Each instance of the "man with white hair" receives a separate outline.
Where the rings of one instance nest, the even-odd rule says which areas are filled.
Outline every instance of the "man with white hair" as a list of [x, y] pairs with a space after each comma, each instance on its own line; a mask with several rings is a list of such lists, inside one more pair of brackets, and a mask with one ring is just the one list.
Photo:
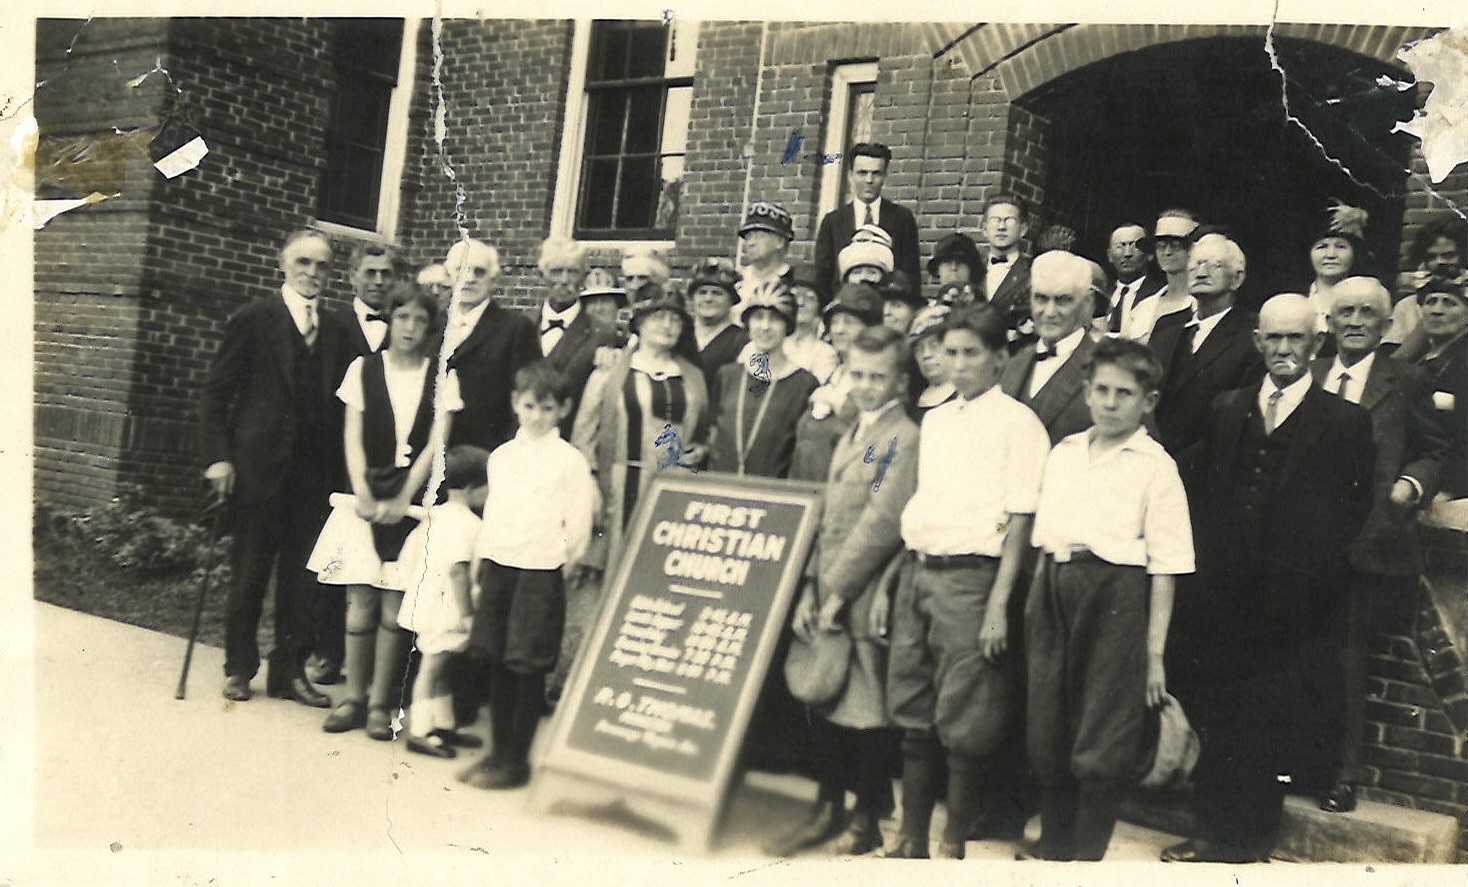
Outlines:
[[597, 320], [585, 309], [580, 297], [588, 269], [587, 257], [584, 245], [565, 237], [552, 237], [543, 242], [537, 267], [544, 283], [544, 293], [538, 321], [540, 352], [566, 376], [572, 406], [560, 424], [562, 438], [569, 439], [582, 393], [594, 366], [596, 352], [599, 347], [616, 345], [615, 329]]
[[652, 293], [643, 294], [644, 287], [653, 286], [658, 297], [665, 296], [670, 278], [670, 271], [661, 253], [650, 248], [638, 250], [629, 250], [624, 252], [621, 264], [622, 283], [630, 301], [635, 304], [654, 297]]
[[1056, 250], [1036, 256], [1030, 267], [1030, 311], [1039, 341], [1021, 348], [1007, 363], [1000, 382], [1003, 391], [1031, 408], [1045, 426], [1052, 444], [1093, 424], [1084, 400], [1085, 376], [1084, 368], [1097, 344], [1088, 334], [1093, 307], [1091, 262], [1072, 253]]
[[1213, 398], [1221, 392], [1255, 384], [1263, 374], [1259, 353], [1253, 343], [1253, 318], [1233, 306], [1245, 278], [1245, 257], [1238, 244], [1221, 233], [1204, 235], [1191, 247], [1187, 268], [1189, 291], [1196, 303], [1195, 313], [1172, 313], [1159, 320], [1148, 343], [1164, 368], [1161, 398], [1155, 414], [1161, 442], [1174, 457], [1202, 438], [1210, 424]]
[[452, 282], [452, 297], [445, 325], [443, 349], [448, 355], [448, 368], [457, 371], [464, 405], [452, 422], [448, 445], [468, 444], [490, 450], [514, 436], [515, 426], [510, 397], [514, 373], [521, 367], [543, 356], [535, 325], [527, 317], [496, 304], [490, 294], [501, 269], [497, 250], [488, 243], [466, 238], [451, 246], [444, 264]]
[[1200, 734], [1202, 752], [1193, 776], [1201, 836], [1163, 850], [1163, 861], [1241, 863], [1267, 860], [1275, 842], [1287, 787], [1299, 788], [1318, 749], [1311, 743], [1327, 713], [1322, 700], [1339, 668], [1331, 628], [1340, 618], [1351, 576], [1348, 551], [1370, 509], [1374, 456], [1370, 416], [1359, 406], [1325, 392], [1314, 383], [1308, 366], [1324, 335], [1316, 332], [1316, 313], [1304, 295], [1287, 294], [1266, 301], [1252, 337], [1268, 371], [1263, 382], [1223, 393], [1214, 402], [1198, 448], [1189, 456], [1195, 472], [1190, 497], [1197, 546], [1198, 584], [1178, 596], [1166, 666], [1174, 691]]
[[1351, 563], [1357, 572], [1352, 586], [1348, 617], [1341, 640], [1344, 685], [1335, 701], [1338, 721], [1331, 725], [1334, 758], [1321, 808], [1331, 812], [1348, 812], [1355, 807], [1365, 723], [1367, 645], [1372, 629], [1407, 631], [1402, 616], [1415, 612], [1415, 590], [1423, 562], [1414, 520], [1417, 511], [1432, 500], [1449, 441], [1435, 417], [1431, 381], [1423, 369], [1378, 351], [1393, 310], [1389, 292], [1377, 279], [1357, 276], [1344, 279], [1335, 286], [1327, 323], [1338, 347], [1334, 358], [1318, 357], [1310, 365], [1316, 383], [1339, 398], [1362, 406], [1370, 414], [1376, 455], [1373, 506], [1351, 550]]

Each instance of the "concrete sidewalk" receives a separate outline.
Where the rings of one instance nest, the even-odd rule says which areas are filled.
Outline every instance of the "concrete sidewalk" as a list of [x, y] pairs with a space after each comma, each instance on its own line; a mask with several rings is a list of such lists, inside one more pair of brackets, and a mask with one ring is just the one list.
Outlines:
[[[507, 864], [543, 870], [551, 862], [571, 881], [609, 865], [641, 872], [640, 883], [687, 880], [691, 866], [745, 875], [827, 877], [823, 872], [889, 878], [897, 865], [905, 876], [955, 874], [974, 860], [1003, 861], [983, 868], [986, 878], [1037, 883], [1059, 878], [1071, 882], [1093, 867], [1014, 863], [1008, 843], [971, 842], [968, 863], [905, 863], [882, 860], [771, 860], [758, 851], [761, 843], [801, 822], [815, 787], [804, 779], [754, 774], [737, 790], [719, 845], [708, 860], [679, 859], [676, 847], [622, 826], [567, 817], [534, 817], [524, 812], [525, 790], [495, 793], [463, 787], [452, 776], [465, 760], [445, 761], [408, 753], [400, 743], [374, 743], [360, 731], [334, 736], [320, 730], [326, 712], [264, 697], [261, 677], [253, 701], [232, 704], [220, 697], [222, 650], [197, 647], [187, 700], [172, 699], [185, 643], [181, 639], [38, 603], [36, 607], [35, 846], [41, 852], [64, 850], [130, 859], [150, 872], [191, 873], [183, 882], [229, 873], [232, 884], [255, 865], [286, 875], [272, 883], [361, 881], [361, 866], [401, 875], [408, 862], [426, 879], [435, 871], [462, 872], [465, 865], [492, 873]], [[1113, 876], [1150, 860], [1175, 837], [1122, 823], [1103, 867]], [[890, 836], [897, 823], [883, 823]]]

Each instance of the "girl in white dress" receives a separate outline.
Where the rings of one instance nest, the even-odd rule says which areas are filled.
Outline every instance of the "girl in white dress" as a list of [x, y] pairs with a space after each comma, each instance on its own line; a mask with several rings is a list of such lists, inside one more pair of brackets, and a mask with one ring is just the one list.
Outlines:
[[308, 563], [324, 584], [347, 585], [345, 672], [347, 692], [322, 725], [327, 732], [343, 732], [364, 726], [373, 739], [392, 740], [391, 711], [399, 707], [409, 636], [396, 624], [405, 582], [396, 561], [414, 521], [405, 519], [411, 506], [423, 498], [434, 460], [448, 434], [449, 413], [461, 408], [456, 376], [450, 371], [441, 383], [429, 355], [442, 318], [435, 298], [401, 282], [390, 291], [388, 346], [384, 351], [354, 360], [336, 394], [345, 405], [344, 441], [347, 469], [355, 500], [350, 506], [334, 508]]

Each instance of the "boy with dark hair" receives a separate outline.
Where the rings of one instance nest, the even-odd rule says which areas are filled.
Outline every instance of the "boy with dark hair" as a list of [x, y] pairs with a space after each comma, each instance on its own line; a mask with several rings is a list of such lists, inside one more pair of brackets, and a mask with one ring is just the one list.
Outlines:
[[470, 654], [487, 662], [492, 744], [491, 754], [459, 776], [465, 783], [491, 789], [517, 788], [529, 781], [529, 749], [544, 706], [546, 675], [555, 667], [565, 623], [565, 595], [562, 568], [579, 560], [590, 540], [595, 490], [589, 466], [579, 450], [558, 436], [558, 425], [571, 407], [565, 375], [543, 359], [524, 366], [515, 373], [512, 407], [520, 427], [514, 438], [493, 451], [486, 462], [488, 490], [477, 548], [480, 596], [468, 643]]
[[[939, 855], [961, 859], [981, 790], [992, 786], [999, 769], [991, 758], [1011, 726], [1008, 715], [1016, 688], [1013, 657], [1008, 655], [1007, 607], [1026, 549], [1050, 438], [1031, 410], [1002, 392], [997, 383], [1008, 356], [1004, 322], [990, 306], [977, 305], [955, 312], [942, 336], [946, 365], [958, 398], [933, 409], [923, 419], [916, 491], [902, 513], [901, 534], [912, 558], [911, 570], [901, 583], [893, 606], [888, 690], [890, 709], [896, 724], [904, 729], [903, 818], [898, 842], [886, 855], [897, 858], [927, 858], [931, 815], [941, 786], [944, 755], [948, 765], [947, 820]], [[955, 482], [954, 471], [963, 471], [964, 483]]]
[[1032, 540], [1045, 553], [1027, 601], [1025, 626], [1028, 655], [1028, 747], [1041, 792], [1041, 838], [1037, 846], [1022, 848], [1016, 858], [1101, 860], [1114, 828], [1119, 792], [1141, 775], [1147, 765], [1146, 711], [1162, 706], [1166, 689], [1163, 656], [1177, 575], [1194, 572], [1194, 560], [1187, 499], [1175, 462], [1141, 425], [1157, 403], [1162, 370], [1159, 361], [1140, 342], [1105, 339], [1086, 366], [1085, 397], [1094, 425], [1060, 440], [1046, 464]]

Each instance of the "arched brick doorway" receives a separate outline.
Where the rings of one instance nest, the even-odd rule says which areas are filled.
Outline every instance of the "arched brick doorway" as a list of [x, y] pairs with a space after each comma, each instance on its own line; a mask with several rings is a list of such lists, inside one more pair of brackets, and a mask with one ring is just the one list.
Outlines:
[[[1233, 231], [1250, 257], [1246, 301], [1255, 304], [1272, 293], [1304, 288], [1311, 278], [1307, 247], [1333, 197], [1367, 208], [1371, 215], [1367, 241], [1375, 260], [1359, 271], [1389, 275], [1396, 268], [1412, 151], [1412, 137], [1390, 132], [1396, 121], [1410, 118], [1417, 101], [1415, 91], [1379, 87], [1377, 78], [1410, 79], [1383, 59], [1411, 35], [1372, 35], [1373, 28], [1332, 36], [1332, 42], [1276, 35], [1273, 46], [1285, 78], [1269, 61], [1263, 34], [1217, 29], [1212, 35], [1168, 34], [1171, 39], [1105, 55], [1081, 26], [1055, 34], [1001, 64], [999, 73], [1012, 94], [1004, 180], [1039, 199], [1037, 226], [1061, 221], [1083, 233], [1081, 250], [1100, 259], [1109, 230], [1126, 218], [1147, 224], [1166, 206], [1185, 206]], [[1290, 112], [1309, 128], [1309, 135], [1287, 117], [1280, 96], [1286, 83]], [[1049, 77], [1035, 59], [1051, 58]]]

